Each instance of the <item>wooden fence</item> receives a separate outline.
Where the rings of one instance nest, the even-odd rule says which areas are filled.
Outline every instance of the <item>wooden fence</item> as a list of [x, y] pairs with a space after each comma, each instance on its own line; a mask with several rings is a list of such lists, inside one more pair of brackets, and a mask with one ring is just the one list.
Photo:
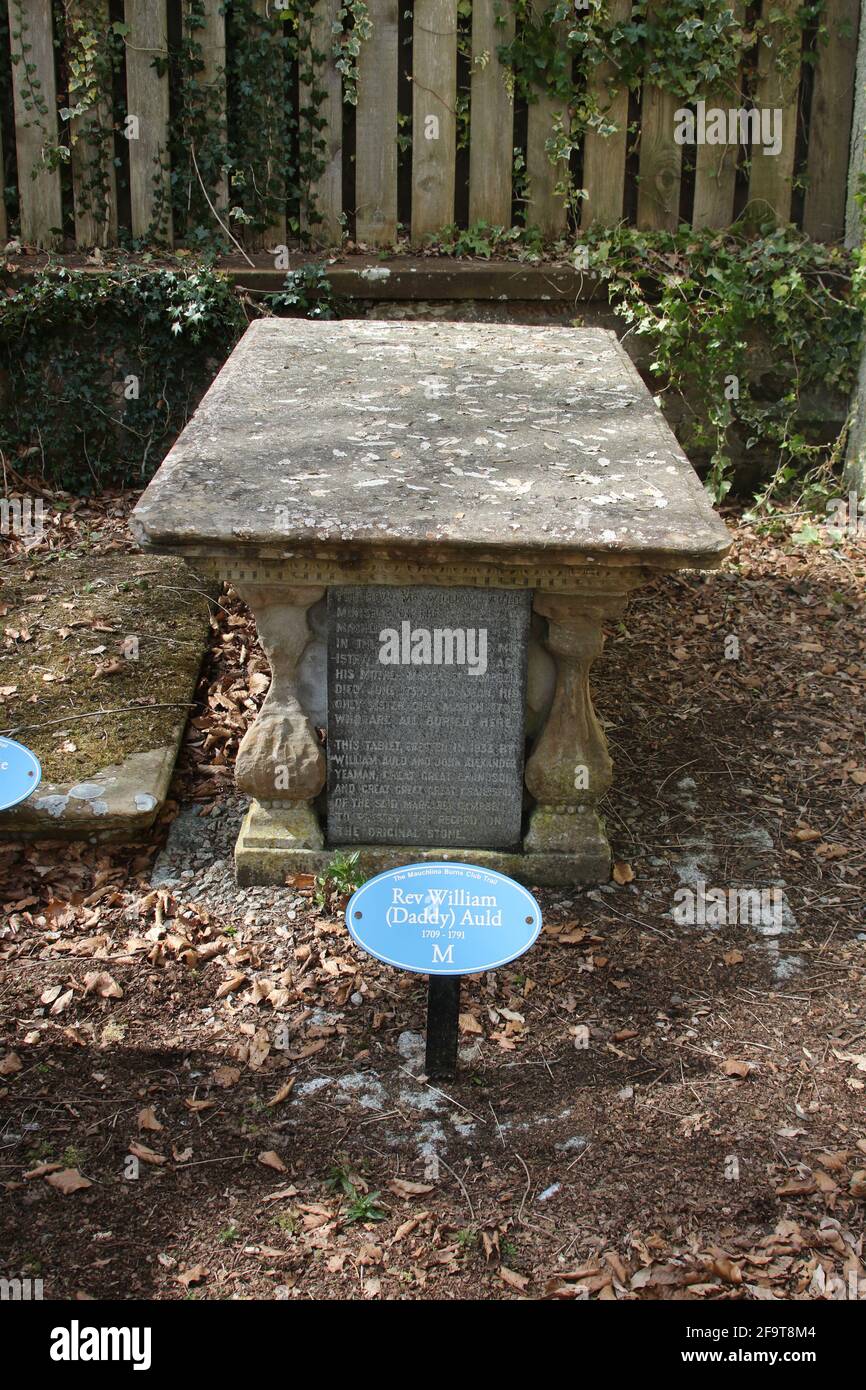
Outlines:
[[[826, 0], [824, 21], [830, 38], [801, 66], [781, 75], [769, 48], [761, 46], [756, 82], [744, 101], [782, 113], [782, 150], [772, 157], [754, 155], [747, 176], [740, 144], [683, 146], [675, 140], [676, 97], [646, 82], [637, 95], [621, 92], [609, 108], [614, 135], [587, 133], [572, 158], [571, 174], [586, 196], [568, 208], [556, 186], [569, 171], [551, 163], [547, 146], [562, 111], [543, 90], [530, 103], [516, 103], [496, 50], [513, 36], [515, 20], [508, 0], [472, 0], [470, 29], [458, 29], [458, 0], [417, 0], [410, 12], [396, 0], [367, 0], [371, 30], [360, 46], [356, 105], [346, 104], [330, 36], [341, 21], [341, 0], [317, 0], [310, 49], [328, 55], [317, 69], [318, 107], [311, 115], [309, 82], [294, 81], [298, 138], [313, 126], [323, 165], [310, 187], [278, 213], [262, 238], [247, 238], [247, 246], [278, 245], [289, 235], [294, 221], [323, 244], [336, 245], [345, 231], [370, 247], [393, 245], [402, 220], [416, 246], [451, 223], [511, 226], [516, 214], [552, 240], [581, 223], [631, 221], [644, 228], [673, 229], [683, 220], [697, 227], [725, 227], [748, 205], [759, 206], [782, 222], [794, 218], [817, 240], [842, 237], [852, 113], [859, 0]], [[8, 0], [12, 98], [0, 107], [15, 124], [0, 142], [0, 181], [17, 183], [20, 238], [41, 247], [114, 245], [120, 228], [142, 239], [159, 218], [163, 240], [172, 245], [170, 141], [171, 103], [167, 60], [172, 9], [187, 0], [91, 0], [88, 13], [100, 4], [106, 21], [119, 12], [126, 26], [122, 72], [96, 103], [115, 132], [113, 151], [79, 138], [57, 111], [75, 105], [61, 34], [54, 34], [52, 0]], [[204, 67], [200, 77], [223, 114], [227, 109], [226, 22], [222, 0], [209, 0], [198, 36]], [[214, 218], [226, 219], [231, 194], [224, 182], [209, 192]], [[40, 164], [43, 148], [68, 143], [72, 134], [69, 164]], [[137, 138], [124, 138], [118, 90], [137, 123]], [[762, 0], [765, 13], [794, 13], [800, 0]], [[608, 74], [601, 65], [590, 79], [605, 106]], [[702, 97], [708, 107], [730, 107], [730, 95], [709, 90]], [[96, 209], [82, 191], [94, 185], [94, 169], [103, 193]], [[609, 0], [612, 15], [627, 18], [632, 0]], [[520, 186], [512, 184], [515, 148], [522, 162]], [[269, 0], [250, 0], [256, 13], [269, 14]], [[5, 209], [0, 208], [0, 236], [7, 236]]]

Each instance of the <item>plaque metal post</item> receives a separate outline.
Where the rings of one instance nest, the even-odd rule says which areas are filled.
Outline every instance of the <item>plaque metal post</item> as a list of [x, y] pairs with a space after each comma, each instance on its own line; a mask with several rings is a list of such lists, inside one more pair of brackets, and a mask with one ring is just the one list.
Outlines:
[[428, 1077], [453, 1078], [456, 1073], [460, 990], [460, 976], [429, 976], [428, 984], [427, 1025], [425, 1070]]

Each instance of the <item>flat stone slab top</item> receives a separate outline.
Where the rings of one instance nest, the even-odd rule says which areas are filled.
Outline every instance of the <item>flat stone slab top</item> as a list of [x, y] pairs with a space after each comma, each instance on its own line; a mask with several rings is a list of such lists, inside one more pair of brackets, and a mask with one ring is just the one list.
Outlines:
[[725, 527], [615, 334], [603, 329], [355, 320], [332, 323], [264, 318], [251, 324], [137, 506], [132, 523], [142, 545], [191, 556], [218, 555], [277, 561], [357, 551], [395, 559], [520, 565], [544, 557], [558, 565], [629, 564], [645, 569], [714, 568], [730, 546]]

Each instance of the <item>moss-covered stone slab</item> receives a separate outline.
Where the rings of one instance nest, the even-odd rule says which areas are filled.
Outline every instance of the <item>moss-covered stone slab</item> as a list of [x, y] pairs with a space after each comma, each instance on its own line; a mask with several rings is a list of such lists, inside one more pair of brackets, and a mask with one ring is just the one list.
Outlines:
[[72, 554], [57, 550], [9, 568], [0, 586], [3, 634], [0, 658], [0, 730], [31, 748], [42, 764], [43, 780], [29, 800], [0, 815], [0, 838], [59, 838], [132, 841], [150, 828], [165, 802], [207, 638], [209, 611], [208, 587], [179, 560], [122, 551], [87, 554], [86, 547]]

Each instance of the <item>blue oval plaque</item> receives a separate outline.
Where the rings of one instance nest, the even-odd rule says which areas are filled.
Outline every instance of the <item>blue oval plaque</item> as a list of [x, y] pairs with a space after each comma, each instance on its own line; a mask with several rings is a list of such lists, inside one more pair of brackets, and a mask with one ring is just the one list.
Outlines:
[[26, 799], [37, 787], [41, 778], [41, 766], [35, 755], [22, 745], [12, 740], [0, 738], [0, 811], [11, 808]]
[[364, 883], [352, 896], [346, 910], [346, 923], [355, 942], [377, 959], [402, 969], [428, 975], [458, 975], [479, 973], [506, 964], [530, 949], [541, 931], [541, 911], [528, 890], [501, 873], [471, 865], [444, 862], [416, 864], [389, 870]]

